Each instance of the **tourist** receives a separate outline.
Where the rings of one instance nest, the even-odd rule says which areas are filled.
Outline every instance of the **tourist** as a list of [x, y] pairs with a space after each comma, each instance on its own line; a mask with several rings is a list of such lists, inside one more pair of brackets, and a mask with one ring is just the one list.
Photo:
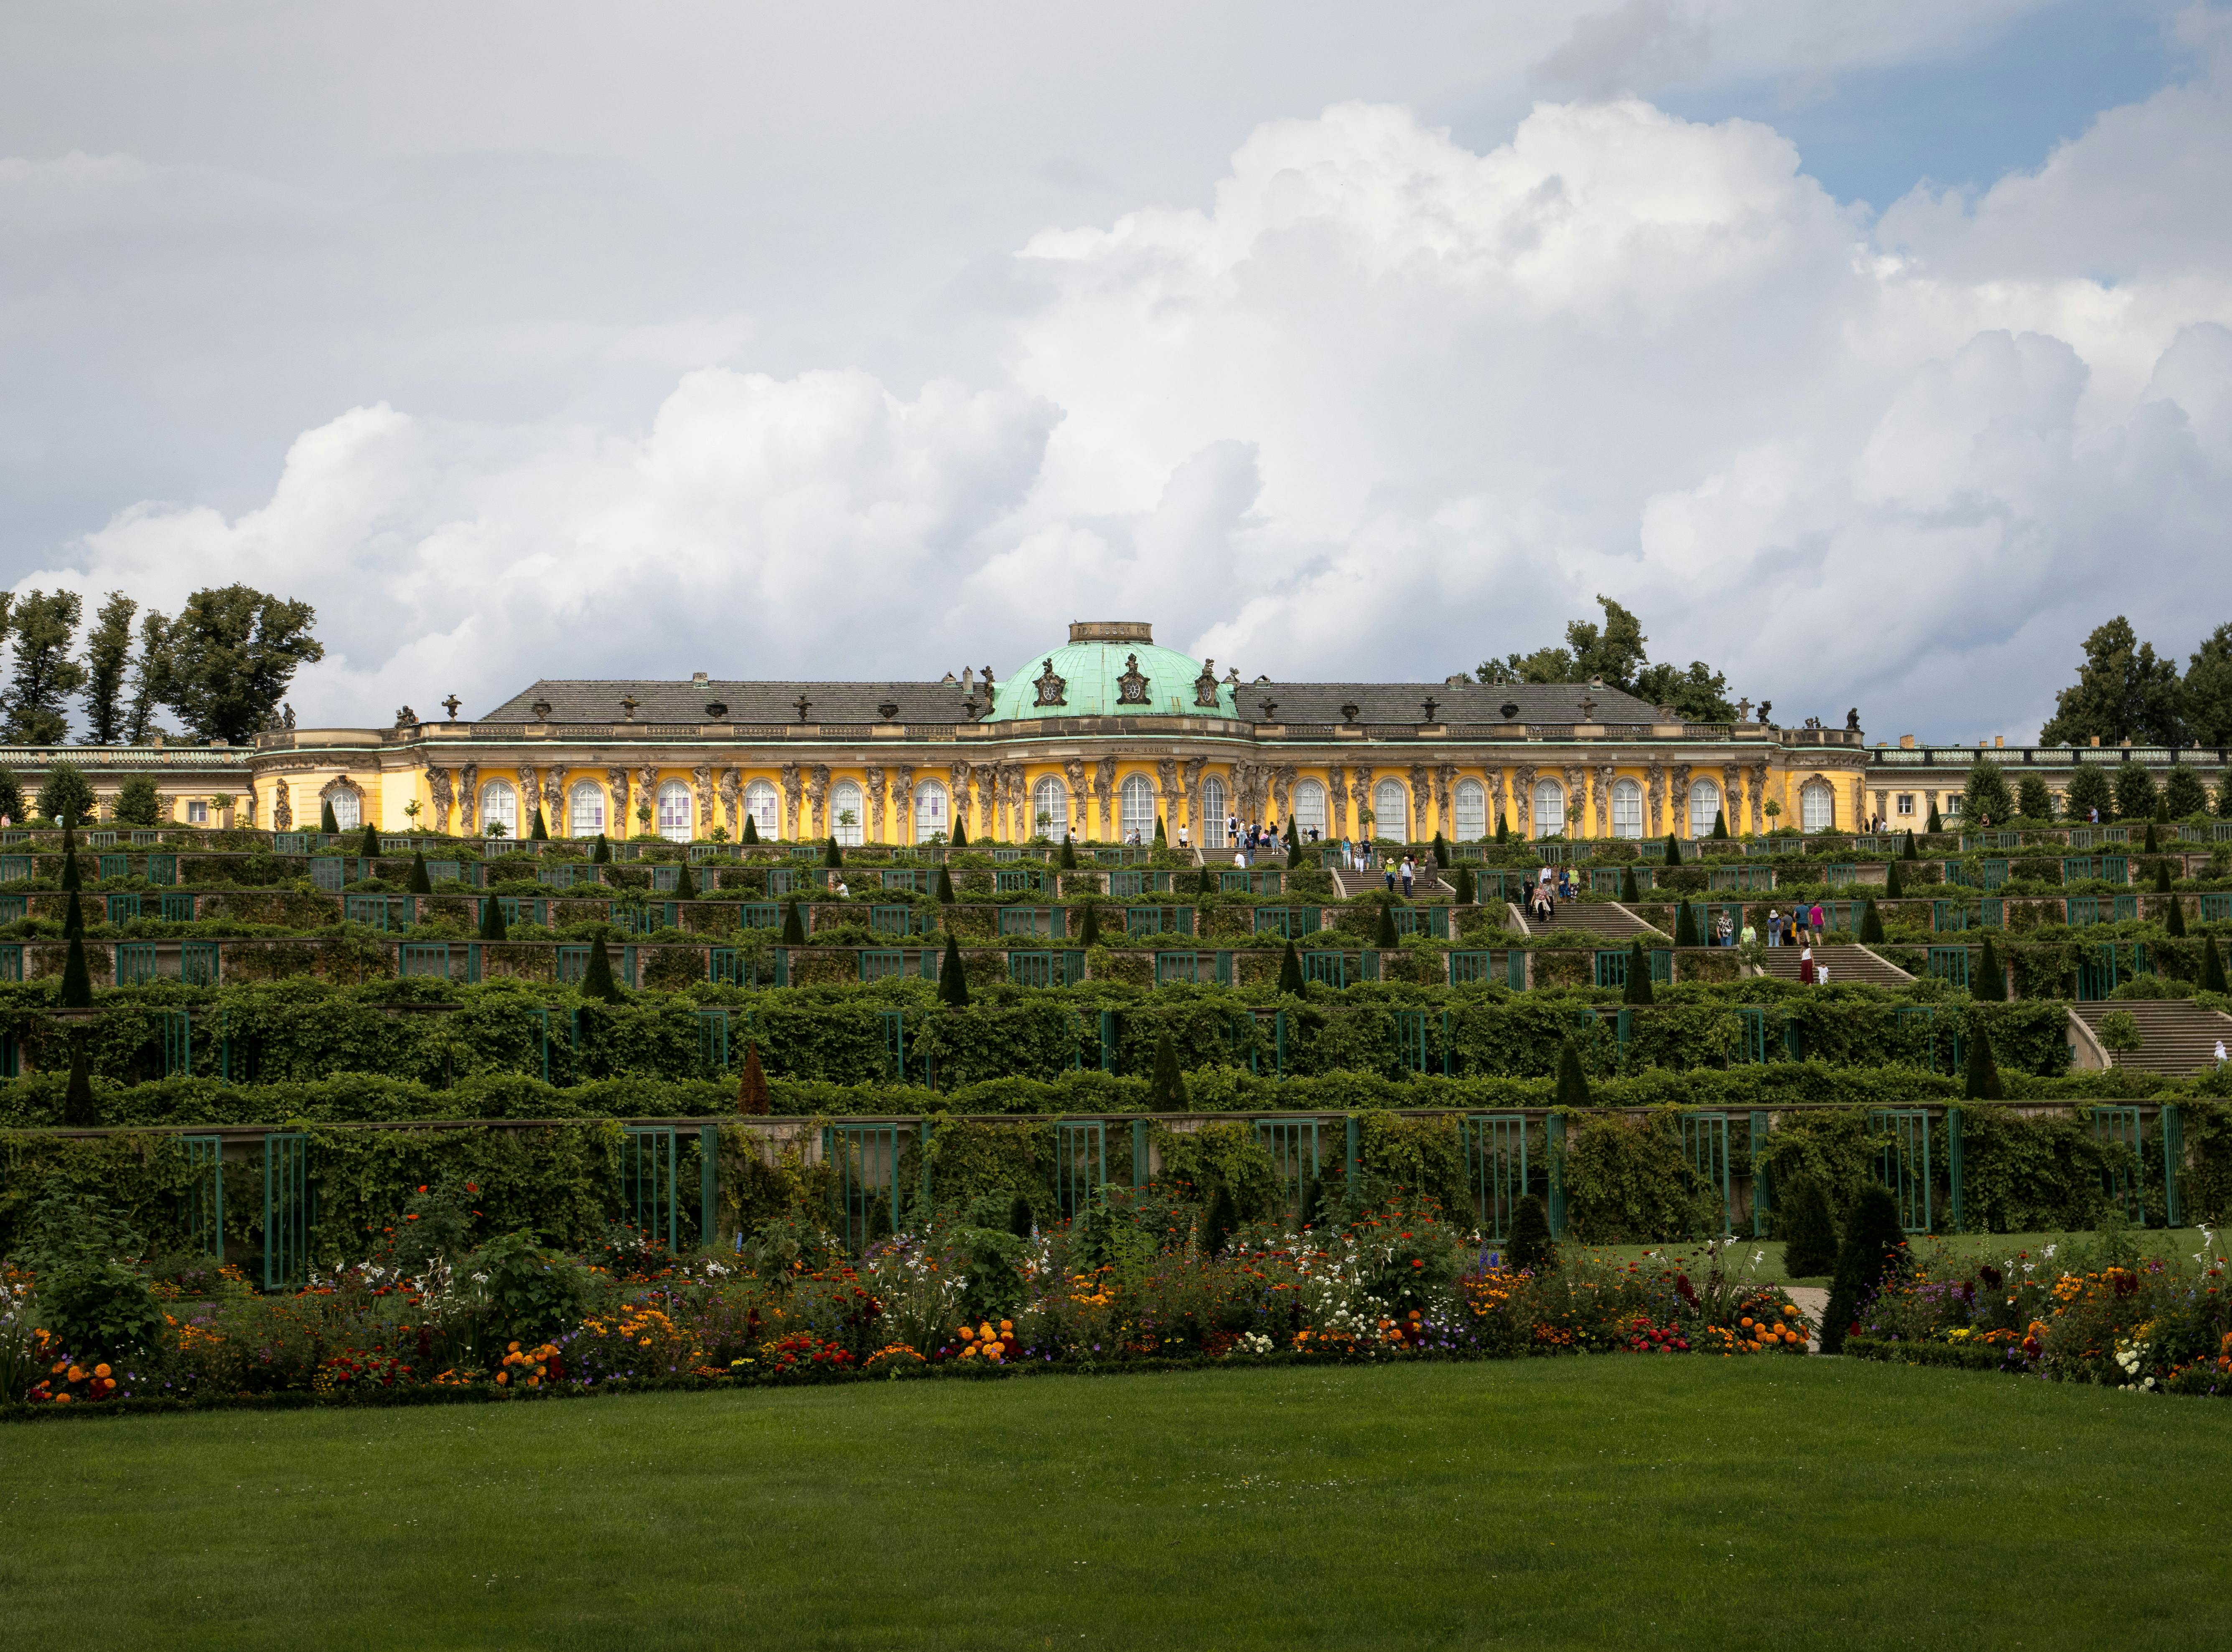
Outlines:
[[1782, 918], [1777, 909], [1770, 909], [1767, 920], [1768, 944], [1770, 948], [1777, 948], [1782, 944]]
[[840, 875], [836, 883], [834, 891], [837, 897], [840, 899], [849, 898], [850, 892], [848, 885]]
[[1412, 895], [1415, 872], [1413, 864], [1406, 853], [1401, 864], [1401, 878], [1403, 895], [1408, 900]]
[[1386, 889], [1391, 894], [1394, 891], [1398, 869], [1397, 863], [1391, 859], [1384, 862], [1384, 879]]
[[2220, 1037], [2216, 1042], [2214, 1054], [2216, 1065], [2221, 1068], [2226, 1065], [2228, 1058], [2226, 1044]]
[[1823, 937], [1825, 913], [1818, 900], [1811, 906], [1809, 930], [1812, 938], [1818, 941]]
[[1182, 824], [1178, 832], [1178, 848], [1182, 853], [1188, 852], [1190, 848], [1188, 826]]
[[1747, 911], [1745, 923], [1740, 932], [1739, 940], [1740, 947], [1748, 948], [1754, 944], [1756, 940], [1756, 930], [1750, 921], [1749, 910]]
[[1818, 986], [1826, 986], [1828, 981], [1829, 970], [1826, 962], [1816, 963], [1815, 971], [1814, 984]]
[[1733, 925], [1727, 912], [1724, 909], [1717, 916], [1714, 923], [1714, 944], [1723, 947], [1728, 947], [1733, 945]]
[[1815, 981], [1815, 967], [1810, 945], [1802, 951], [1799, 969], [1799, 981], [1801, 985], [1813, 985]]

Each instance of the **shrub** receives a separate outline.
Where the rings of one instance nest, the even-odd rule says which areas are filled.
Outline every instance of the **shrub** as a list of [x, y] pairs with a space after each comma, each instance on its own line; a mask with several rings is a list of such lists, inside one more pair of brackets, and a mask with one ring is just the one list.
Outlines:
[[82, 936], [70, 936], [60, 993], [60, 1004], [62, 1008], [91, 1008], [93, 1001], [91, 983]]
[[1886, 864], [1885, 898], [1902, 898], [1904, 892], [1899, 859], [1894, 859]]
[[1373, 937], [1373, 947], [1384, 949], [1391, 949], [1400, 946], [1392, 914], [1392, 904], [1384, 902], [1379, 907]]
[[548, 841], [549, 836], [542, 810], [538, 804], [534, 812], [530, 832], [530, 841]]
[[1979, 1001], [2004, 1001], [2007, 997], [2006, 976], [2002, 962], [1991, 938], [1988, 936], [1985, 940], [1977, 972], [1971, 983], [1971, 996]]
[[1457, 870], [1454, 884], [1454, 897], [1456, 904], [1469, 905], [1477, 903], [1477, 887], [1471, 870], [1466, 866], [1460, 866]]
[[2112, 1053], [2135, 1053], [2143, 1046], [2143, 1039], [2135, 1018], [2127, 1011], [2118, 1010], [2110, 1012], [2103, 1017], [2096, 1031], [2103, 1048]]
[[506, 929], [500, 904], [496, 896], [483, 897], [478, 936], [483, 941], [501, 942], [506, 938]]
[[1710, 836], [1716, 840], [1726, 840], [1729, 836], [1724, 811], [1716, 809]]
[[[97, 1128], [101, 1123], [101, 1115], [90, 1085], [83, 1033], [74, 1033], [71, 1040], [72, 1056], [62, 1110], [62, 1123], [68, 1128]], [[73, 942], [73, 952], [82, 966], [82, 943]]]
[[741, 842], [748, 844], [756, 844], [760, 841], [756, 828], [756, 817], [747, 811], [744, 818]]
[[2051, 790], [2043, 780], [2035, 775], [2025, 775], [2017, 787], [2017, 802], [2020, 813], [2025, 819], [2041, 821], [2050, 821], [2055, 817]]
[[950, 841], [954, 847], [960, 848], [968, 846], [965, 826], [960, 815], [959, 807], [957, 807], [954, 826]]
[[59, 759], [49, 766], [36, 799], [36, 810], [41, 817], [59, 820], [67, 826], [92, 817], [95, 801], [92, 788], [78, 764]]
[[1546, 1271], [1554, 1261], [1554, 1247], [1542, 1199], [1529, 1192], [1518, 1200], [1513, 1208], [1511, 1226], [1507, 1245], [1507, 1261], [1511, 1269], [1532, 1273]]
[[1993, 826], [2003, 826], [2015, 813], [2016, 804], [2008, 787], [2004, 771], [1995, 761], [1980, 757], [1971, 767], [1963, 789], [1963, 818], [1981, 822], [1989, 820]]
[[1239, 1226], [1239, 1215], [1232, 1190], [1229, 1185], [1220, 1183], [1208, 1211], [1205, 1224], [1206, 1247], [1212, 1255], [1222, 1254], [1230, 1244], [1233, 1234]]
[[1028, 1240], [1032, 1236], [1036, 1226], [1035, 1218], [1028, 1198], [1019, 1193], [1013, 1200], [1008, 1214], [1008, 1232], [1015, 1238]]
[[679, 868], [674, 894], [676, 901], [695, 901], [700, 897], [691, 865], [685, 860]]
[[369, 862], [376, 862], [380, 852], [380, 834], [376, 826], [367, 820], [364, 826], [358, 852], [360, 857]]
[[939, 1003], [953, 1007], [966, 1007], [970, 1001], [964, 962], [955, 935], [949, 929], [938, 977], [937, 994]]
[[620, 1001], [622, 995], [621, 990], [613, 974], [609, 954], [604, 937], [600, 935], [592, 942], [589, 955], [579, 989], [582, 996], [608, 1002]]
[[1649, 1006], [1654, 1002], [1649, 956], [1641, 940], [1638, 938], [1632, 944], [1627, 966], [1623, 1002], [1634, 1006]]
[[949, 868], [941, 864], [935, 888], [935, 897], [940, 904], [950, 904], [955, 901], [956, 896]]
[[607, 865], [612, 863], [612, 854], [609, 842], [605, 834], [600, 832], [596, 834], [591, 854], [591, 864], [595, 865]]
[[1691, 904], [1686, 901], [1677, 903], [1674, 939], [1677, 948], [1695, 948], [1701, 944], [1697, 918]]
[[1586, 1108], [1592, 1105], [1590, 1090], [1580, 1063], [1578, 1048], [1569, 1037], [1562, 1042], [1557, 1068], [1556, 1084], [1553, 1105], [1560, 1108]]
[[2004, 1100], [2006, 1095], [1993, 1059], [1989, 1028], [1979, 1020], [1969, 1027], [1963, 1079], [1963, 1098], [1970, 1100]]
[[1666, 839], [1664, 864], [1672, 868], [1683, 865], [1677, 839], [1674, 832], [1670, 831]]
[[1640, 891], [1635, 872], [1634, 865], [1631, 863], [1623, 869], [1619, 898], [1624, 903], [1632, 904], [1640, 900]]
[[[842, 852], [835, 835], [832, 833], [827, 839], [824, 857], [824, 866], [830, 868], [840, 868], [843, 864]], [[957, 825], [957, 842], [960, 841], [957, 836], [959, 828]]]
[[43, 1328], [58, 1339], [63, 1351], [81, 1361], [118, 1357], [153, 1346], [164, 1324], [164, 1312], [138, 1269], [112, 1259], [75, 1260], [48, 1272], [39, 1279], [36, 1307]]
[[2067, 819], [2081, 823], [2088, 819], [2092, 811], [2097, 810], [2102, 820], [2112, 820], [2115, 812], [2113, 787], [2106, 771], [2096, 765], [2082, 764], [2077, 768], [2066, 791]]
[[1884, 943], [1885, 937], [1884, 927], [1876, 901], [1872, 897], [1866, 901], [1863, 911], [1859, 938], [1859, 943], [1863, 944]]
[[0, 814], [3, 814], [11, 824], [20, 824], [25, 818], [24, 802], [20, 783], [12, 768], [0, 764]]
[[120, 787], [114, 807], [114, 819], [120, 825], [153, 828], [159, 824], [161, 817], [161, 800], [153, 780], [151, 776], [135, 774], [127, 778]]
[[1304, 994], [1306, 988], [1297, 949], [1290, 938], [1286, 943], [1283, 950], [1278, 982], [1278, 992], [1299, 996]]
[[406, 883], [406, 891], [414, 895], [431, 895], [433, 891], [423, 852], [414, 850]]
[[338, 834], [340, 829], [329, 799], [321, 803], [320, 832], [328, 835]]
[[801, 947], [806, 943], [807, 936], [801, 903], [795, 897], [786, 905], [780, 937], [781, 944]]
[[2183, 938], [2188, 932], [2183, 917], [2182, 898], [2173, 894], [2165, 905], [2164, 915], [2166, 934], [2172, 938]]
[[[2204, 942], [2200, 982], [2203, 990], [2220, 994], [2228, 992], [2227, 974], [2215, 940], [2212, 936]], [[2232, 782], [2229, 782], [2227, 790], [2232, 790]]]
[[1785, 1241], [1785, 1272], [1793, 1279], [1827, 1276], [1834, 1271], [1838, 1256], [1838, 1238], [1826, 1195], [1819, 1181], [1810, 1176], [1794, 1180], [1775, 1215], [1775, 1230]]
[[1072, 839], [1069, 835], [1066, 833], [1061, 845], [1057, 864], [1060, 870], [1075, 870], [1078, 865]]
[[572, 1328], [585, 1312], [590, 1293], [587, 1272], [561, 1252], [541, 1247], [531, 1231], [522, 1230], [493, 1239], [458, 1269], [465, 1277], [483, 1276], [496, 1340], [538, 1341]]
[[2118, 768], [2113, 782], [2115, 810], [2118, 819], [2140, 820], [2153, 817], [2158, 801], [2156, 784], [2149, 769], [2137, 761], [2128, 761]]
[[1187, 1111], [1188, 1098], [1172, 1039], [1166, 1030], [1158, 1039], [1149, 1092], [1149, 1110], [1165, 1113], [1177, 1113]]
[[1934, 802], [1930, 807], [1925, 828], [1926, 832], [1933, 834], [1940, 832], [1943, 830], [1941, 816], [1937, 806]]
[[1820, 1344], [1823, 1353], [1840, 1353], [1846, 1338], [1885, 1282], [1904, 1270], [1906, 1242], [1894, 1195], [1880, 1184], [1871, 1182], [1861, 1188], [1850, 1209], [1820, 1331]]
[[1080, 945], [1089, 948], [1100, 945], [1102, 940], [1102, 934], [1098, 917], [1097, 904], [1088, 903], [1085, 907], [1079, 935]]
[[767, 1116], [771, 1111], [771, 1095], [756, 1041], [749, 1043], [738, 1086], [737, 1110], [740, 1115], [750, 1117]]

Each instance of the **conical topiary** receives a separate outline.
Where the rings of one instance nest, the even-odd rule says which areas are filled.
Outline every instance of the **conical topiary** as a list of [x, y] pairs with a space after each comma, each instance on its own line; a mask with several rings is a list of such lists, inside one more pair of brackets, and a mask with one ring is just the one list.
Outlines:
[[1678, 841], [1675, 833], [1670, 831], [1666, 838], [1664, 855], [1664, 865], [1668, 866], [1678, 866], [1683, 863]]
[[807, 936], [802, 910], [799, 901], [795, 898], [786, 904], [780, 941], [782, 945], [801, 946], [806, 944]]
[[588, 957], [579, 989], [582, 996], [610, 1002], [619, 1001], [621, 995], [620, 988], [613, 975], [609, 953], [603, 937], [600, 936], [592, 942]]
[[1934, 802], [1930, 807], [1925, 827], [1926, 832], [1934, 834], [1943, 832], [1942, 820], [1937, 807]]
[[1622, 1001], [1632, 1006], [1649, 1006], [1654, 1003], [1650, 959], [1640, 938], [1632, 942], [1627, 962], [1626, 979]]
[[2007, 996], [2006, 981], [2003, 963], [1991, 938], [1988, 936], [1984, 942], [1977, 971], [1971, 980], [1970, 989], [1972, 997], [1981, 1001], [2004, 1001]]
[[1838, 1249], [1837, 1234], [1826, 1195], [1818, 1181], [1809, 1176], [1794, 1179], [1774, 1213], [1775, 1230], [1785, 1243], [1784, 1272], [1793, 1279], [1827, 1276], [1835, 1269]]
[[1199, 892], [1205, 895], [1219, 893], [1221, 886], [1219, 873], [1221, 869], [1211, 865], [1204, 865], [1199, 874]]
[[69, 937], [60, 993], [60, 1004], [62, 1008], [90, 1008], [93, 1003], [92, 988], [82, 935]]
[[1881, 943], [1885, 939], [1885, 932], [1881, 917], [1875, 900], [1872, 897], [1865, 903], [1858, 939], [1861, 944]]
[[1400, 943], [1392, 917], [1392, 904], [1383, 902], [1379, 908], [1379, 914], [1373, 936], [1374, 948], [1385, 949], [1397, 948]]
[[1819, 1339], [1822, 1353], [1841, 1353], [1846, 1338], [1885, 1281], [1904, 1267], [1906, 1252], [1897, 1202], [1889, 1189], [1872, 1182], [1860, 1189], [1848, 1215]]
[[538, 806], [534, 812], [529, 836], [531, 841], [549, 841], [549, 835], [542, 808]]
[[1155, 819], [1155, 825], [1152, 842], [1156, 847], [1166, 846], [1167, 841], [1164, 818], [1158, 813]]
[[700, 897], [692, 868], [686, 859], [679, 867], [673, 895], [678, 901], [694, 901]]
[[2173, 894], [2167, 897], [2164, 909], [2164, 918], [2167, 936], [2182, 939], [2188, 932], [2183, 917], [2182, 897]]
[[592, 849], [591, 864], [600, 865], [610, 864], [613, 858], [610, 845], [605, 834], [601, 831], [596, 834]]
[[956, 936], [949, 930], [938, 976], [938, 998], [941, 1003], [953, 1007], [966, 1007], [970, 1001], [964, 962]]
[[1089, 948], [1101, 944], [1101, 933], [1098, 917], [1097, 905], [1088, 903], [1085, 907], [1079, 938], [1080, 945]]
[[955, 901], [956, 896], [949, 868], [941, 863], [935, 889], [936, 898], [940, 904], [950, 904]]
[[964, 824], [957, 813], [950, 842], [954, 848], [967, 847], [969, 842]]
[[1279, 993], [1302, 995], [1305, 992], [1305, 984], [1297, 948], [1290, 938], [1284, 946], [1277, 988]]
[[326, 835], [338, 835], [340, 831], [330, 799], [327, 799], [321, 804], [320, 831]]
[[823, 865], [828, 868], [841, 868], [843, 862], [843, 854], [834, 833], [828, 837], [825, 848]]
[[1710, 835], [1715, 839], [1725, 840], [1729, 838], [1724, 811], [1716, 809]]
[[1470, 866], [1460, 866], [1457, 871], [1454, 886], [1454, 902], [1459, 905], [1471, 905], [1477, 902], [1477, 885]]
[[1640, 891], [1634, 866], [1631, 864], [1624, 868], [1619, 894], [1619, 900], [1625, 904], [1640, 901]]
[[1542, 1199], [1534, 1193], [1524, 1194], [1513, 1207], [1510, 1230], [1505, 1247], [1507, 1265], [1513, 1271], [1540, 1274], [1554, 1262], [1554, 1246]]
[[756, 844], [760, 841], [755, 816], [748, 812], [744, 815], [741, 841], [747, 844]]
[[381, 852], [380, 834], [375, 826], [367, 820], [364, 825], [358, 848], [359, 856], [367, 861], [376, 861]]
[[1583, 1108], [1592, 1105], [1591, 1092], [1575, 1044], [1569, 1037], [1561, 1043], [1558, 1064], [1554, 1105], [1561, 1108]]
[[2154, 884], [2155, 892], [2164, 894], [2171, 893], [2173, 884], [2168, 858], [2162, 858], [2156, 861]]
[[2146, 826], [2141, 852], [2147, 855], [2154, 855], [2159, 852], [2158, 845], [2155, 826], [2156, 823], [2151, 820]]
[[1904, 891], [1900, 861], [1894, 859], [1886, 864], [1885, 893], [1886, 898], [1903, 898]]
[[1677, 948], [1695, 948], [1701, 944], [1697, 917], [1691, 902], [1677, 901], [1674, 942]]
[[101, 1116], [89, 1081], [83, 1031], [74, 1028], [71, 1034], [71, 1059], [62, 1110], [62, 1124], [68, 1128], [96, 1128], [101, 1124]]
[[[1294, 816], [1290, 813], [1284, 833], [1290, 865], [1300, 865], [1304, 852], [1303, 844]], [[1437, 865], [1447, 865], [1447, 852], [1440, 845], [1440, 838], [1437, 833]]]
[[499, 898], [491, 896], [483, 897], [478, 935], [481, 940], [488, 942], [501, 942], [506, 939], [506, 927]]
[[1500, 844], [1509, 843], [1509, 828], [1507, 817], [1499, 811], [1497, 818], [1496, 840]]
[[1919, 859], [1919, 853], [1914, 833], [1910, 828], [1904, 834], [1903, 848], [1900, 854], [1901, 858], [1911, 861]]
[[1166, 1030], [1158, 1035], [1150, 1084], [1149, 1110], [1161, 1113], [1180, 1113], [1188, 1110], [1188, 1097], [1171, 1037]]
[[406, 891], [414, 895], [431, 895], [432, 891], [430, 876], [423, 852], [414, 850], [406, 883]]
[[1963, 1079], [1963, 1098], [1969, 1100], [2004, 1100], [2005, 1093], [1993, 1059], [1988, 1027], [1980, 1020], [1972, 1018], [1969, 1028]]
[[[1432, 852], [1437, 866], [1448, 865], [1450, 852], [1443, 833], [1438, 828], [1435, 832], [1431, 844]], [[1291, 819], [1289, 825], [1291, 830]]]
[[2228, 990], [2226, 969], [2214, 937], [2205, 940], [2202, 962], [2200, 984], [2203, 990], [2224, 994]]
[[62, 865], [59, 886], [63, 891], [75, 892], [82, 887], [82, 875], [76, 858], [74, 835], [67, 827], [63, 834]]
[[82, 936], [86, 929], [80, 892], [72, 889], [66, 906], [62, 932], [65, 939]]
[[757, 1051], [756, 1041], [748, 1043], [746, 1056], [741, 1073], [737, 1095], [737, 1111], [742, 1115], [750, 1117], [767, 1116], [771, 1111], [771, 1096], [769, 1084]]
[[1078, 865], [1072, 839], [1066, 832], [1061, 846], [1057, 867], [1061, 870], [1074, 870]]

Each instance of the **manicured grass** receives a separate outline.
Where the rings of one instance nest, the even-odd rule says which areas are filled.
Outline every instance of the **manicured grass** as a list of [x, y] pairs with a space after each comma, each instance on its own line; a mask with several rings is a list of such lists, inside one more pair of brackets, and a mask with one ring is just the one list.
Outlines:
[[6, 1490], [0, 1557], [0, 1645], [103, 1647], [1120, 1646], [1844, 1645], [2192, 1648], [2222, 1639], [2232, 1554], [2232, 1406], [1844, 1360], [1620, 1357], [1489, 1364], [902, 1383], [503, 1406], [205, 1416], [20, 1425], [0, 1430]]
[[[2048, 1245], [2065, 1250], [2073, 1241], [2090, 1241], [2091, 1234], [2030, 1233], [1974, 1235], [1917, 1236], [1912, 1247], [1917, 1254], [1927, 1256], [1941, 1247], [1963, 1258], [1999, 1263], [2026, 1250], [2033, 1260], [2040, 1260]], [[1763, 1284], [1827, 1286], [1827, 1276], [1791, 1278], [1783, 1267], [1784, 1245], [1780, 1240], [1742, 1240], [1728, 1252], [1728, 1267]], [[2198, 1229], [2131, 1229], [2129, 1238], [2141, 1254], [2193, 1256], [2206, 1242]], [[1653, 1254], [1668, 1256], [1698, 1255], [1697, 1246], [1676, 1242], [1653, 1246], [1635, 1245], [1597, 1247], [1597, 1253], [1628, 1262]], [[1762, 1254], [1755, 1268], [1750, 1262], [1755, 1251]]]

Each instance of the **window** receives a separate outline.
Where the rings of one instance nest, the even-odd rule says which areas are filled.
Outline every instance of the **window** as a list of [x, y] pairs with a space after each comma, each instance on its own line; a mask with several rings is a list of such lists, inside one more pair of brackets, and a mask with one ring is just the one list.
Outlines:
[[1613, 835], [1619, 839], [1639, 839], [1643, 834], [1643, 792], [1639, 784], [1630, 779], [1616, 780], [1612, 791], [1612, 809]]
[[934, 834], [944, 834], [949, 832], [948, 795], [944, 784], [933, 781], [918, 783], [915, 794], [915, 842], [928, 842]]
[[1833, 791], [1827, 783], [1816, 781], [1807, 784], [1801, 791], [1801, 830], [1808, 833], [1828, 831], [1833, 828], [1834, 819]]
[[756, 839], [765, 841], [776, 841], [781, 837], [778, 794], [774, 784], [765, 780], [756, 780], [748, 783], [743, 791], [743, 809], [753, 823]]
[[204, 800], [190, 800], [186, 806], [186, 820], [189, 825], [206, 825], [209, 818], [209, 806]]
[[571, 789], [568, 799], [568, 833], [576, 838], [593, 836], [605, 830], [606, 797], [603, 788], [592, 781], [577, 782]]
[[331, 804], [336, 828], [342, 831], [354, 830], [362, 825], [360, 794], [352, 787], [340, 787], [332, 792], [327, 800]]
[[1201, 844], [1207, 848], [1227, 847], [1227, 793], [1223, 780], [1212, 775], [1204, 778], [1201, 789], [1201, 807], [1204, 822]]
[[1689, 815], [1690, 834], [1692, 838], [1704, 838], [1710, 835], [1716, 818], [1721, 809], [1721, 794], [1716, 783], [1706, 780], [1697, 780], [1692, 783], [1689, 798]]
[[1382, 780], [1374, 787], [1372, 833], [1375, 838], [1398, 842], [1408, 842], [1408, 800], [1406, 789], [1399, 781]]
[[1048, 774], [1036, 782], [1033, 791], [1033, 835], [1042, 835], [1057, 841], [1066, 836], [1068, 823], [1067, 787], [1061, 779]]
[[1313, 835], [1322, 839], [1327, 829], [1327, 793], [1323, 785], [1314, 780], [1305, 780], [1299, 783], [1294, 791], [1292, 813], [1296, 830], [1307, 842]]
[[480, 815], [483, 830], [499, 824], [503, 827], [503, 836], [516, 839], [520, 835], [517, 793], [510, 782], [499, 780], [490, 781], [482, 790]]
[[1915, 800], [1912, 794], [1897, 794], [1896, 802], [1896, 813], [1903, 816], [1912, 816], [1915, 812], [1914, 807]]
[[1557, 835], [1565, 828], [1565, 800], [1562, 787], [1557, 781], [1538, 781], [1534, 789], [1533, 800], [1535, 837], [1541, 838]]
[[1479, 781], [1467, 779], [1458, 781], [1453, 794], [1455, 834], [1458, 841], [1484, 840], [1488, 834], [1486, 788]]
[[833, 789], [830, 799], [830, 827], [840, 846], [858, 846], [863, 843], [863, 794], [859, 784], [847, 781], [838, 783]]
[[656, 825], [659, 834], [668, 840], [686, 843], [693, 837], [693, 801], [689, 787], [679, 781], [669, 781], [659, 785], [656, 795]]
[[1946, 798], [1942, 807], [1941, 813], [1945, 818], [1957, 817], [1961, 811], [1963, 800], [1962, 795], [1956, 794]]
[[1156, 801], [1153, 783], [1146, 775], [1134, 773], [1122, 782], [1119, 790], [1121, 839], [1128, 843], [1135, 838], [1142, 845], [1152, 843], [1156, 822]]

